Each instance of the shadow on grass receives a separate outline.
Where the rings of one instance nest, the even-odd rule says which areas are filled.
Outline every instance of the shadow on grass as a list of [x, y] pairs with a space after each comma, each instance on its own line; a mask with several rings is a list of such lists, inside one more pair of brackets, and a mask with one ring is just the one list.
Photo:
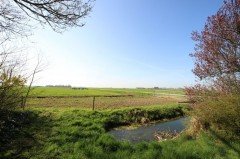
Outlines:
[[51, 118], [50, 118], [46, 116], [39, 116], [39, 112], [27, 111], [21, 112], [23, 111], [6, 112], [2, 112], [1, 110], [0, 115], [0, 158], [27, 158], [23, 156], [22, 157], [22, 152], [30, 149], [33, 147], [37, 146], [41, 146], [41, 143], [38, 141], [37, 136], [41, 135], [42, 136], [46, 136], [48, 132], [49, 133], [50, 133], [51, 123]]
[[232, 142], [226, 139], [220, 135], [215, 131], [212, 129], [210, 129], [210, 133], [224, 144], [230, 149], [236, 152], [240, 158], [240, 148], [239, 147], [235, 147], [232, 143]]

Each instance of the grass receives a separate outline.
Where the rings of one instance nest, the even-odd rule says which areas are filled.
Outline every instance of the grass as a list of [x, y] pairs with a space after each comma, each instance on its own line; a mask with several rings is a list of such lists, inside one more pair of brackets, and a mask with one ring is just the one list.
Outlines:
[[164, 106], [153, 106], [137, 108], [124, 108], [117, 110], [91, 111], [74, 108], [57, 108], [53, 107], [49, 108], [29, 108], [28, 110], [15, 112], [4, 123], [0, 133], [0, 158], [78, 158], [82, 159], [91, 158], [98, 159], [131, 158], [135, 159], [148, 158], [164, 158], [168, 159], [175, 158], [239, 158], [240, 146], [238, 142], [226, 143], [209, 133], [203, 133], [195, 139], [191, 138], [184, 134], [179, 139], [165, 141], [160, 143], [154, 141], [148, 143], [144, 142], [136, 144], [132, 144], [128, 142], [118, 141], [108, 134], [107, 130], [122, 123], [137, 123], [141, 117], [147, 117], [151, 120], [156, 120], [170, 118], [183, 115], [184, 106], [174, 105], [166, 105]]
[[158, 94], [172, 94], [183, 95], [184, 93], [183, 89], [126, 89], [106, 88], [91, 88], [80, 90], [81, 89], [76, 89], [60, 87], [35, 87], [31, 93], [30, 96], [48, 96], [46, 97], [53, 96], [98, 96], [117, 95], [129, 95], [142, 96]]
[[[176, 104], [187, 99], [181, 95], [184, 91], [180, 89], [160, 89], [156, 90], [152, 89], [102, 89], [93, 89], [93, 88], [81, 90], [77, 89], [66, 88], [60, 87], [35, 87], [31, 94], [31, 98], [28, 100], [27, 105], [29, 107], [54, 107], [58, 108], [63, 107], [67, 108], [68, 107], [90, 109], [92, 109], [93, 105], [93, 96], [102, 96], [100, 97], [96, 97], [94, 104], [96, 110], [111, 109], [118, 109], [124, 107], [135, 107], [157, 105], [172, 104]], [[102, 97], [105, 96], [114, 96], [114, 95], [119, 97]], [[133, 95], [131, 96], [121, 96], [122, 95]], [[171, 94], [174, 93], [174, 96]]]

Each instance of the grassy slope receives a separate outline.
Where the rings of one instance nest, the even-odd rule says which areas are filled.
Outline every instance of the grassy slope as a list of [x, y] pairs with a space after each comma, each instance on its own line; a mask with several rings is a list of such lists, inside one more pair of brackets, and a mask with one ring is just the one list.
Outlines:
[[183, 90], [181, 89], [163, 89], [159, 90], [149, 89], [122, 89], [108, 88], [110, 89], [104, 88], [95, 88], [97, 89], [91, 88], [83, 90], [75, 90], [70, 88], [54, 87], [35, 87], [31, 93], [31, 96], [91, 96], [96, 95], [100, 96], [109, 95], [149, 95], [161, 93], [168, 94], [180, 94], [180, 95], [184, 94]]
[[[203, 133], [196, 139], [192, 139], [184, 135], [175, 140], [171, 140], [160, 143], [155, 142], [145, 143], [145, 142], [133, 145], [128, 142], [117, 142], [114, 138], [107, 134], [105, 128], [113, 125], [108, 123], [117, 123], [120, 121], [128, 121], [133, 120], [130, 122], [138, 121], [139, 112], [144, 111], [154, 119], [164, 117], [172, 117], [173, 113], [179, 112], [179, 106], [170, 105], [172, 106], [158, 107], [154, 106], [135, 111], [130, 111], [133, 109], [124, 109], [112, 111], [103, 111], [99, 112], [89, 111], [74, 108], [70, 109], [61, 108], [61, 109], [52, 108], [30, 109], [22, 113], [19, 121], [19, 114], [14, 117], [5, 124], [12, 127], [8, 133], [4, 133], [4, 141], [1, 140], [0, 153], [0, 158], [6, 157], [47, 158], [97, 158], [101, 159], [128, 158], [134, 158], [138, 159], [145, 158], [228, 158], [238, 158], [240, 150], [238, 143], [225, 143], [219, 139], [214, 137], [209, 134]], [[22, 127], [21, 128], [18, 122], [21, 122]]]

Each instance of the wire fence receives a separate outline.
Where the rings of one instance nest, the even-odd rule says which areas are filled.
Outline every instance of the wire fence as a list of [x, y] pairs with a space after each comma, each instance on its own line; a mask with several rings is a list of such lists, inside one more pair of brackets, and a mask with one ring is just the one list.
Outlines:
[[182, 102], [180, 101], [183, 101], [177, 98], [162, 96], [141, 96], [125, 95], [121, 95], [119, 96], [62, 96], [40, 97], [33, 97], [29, 98], [27, 103], [27, 107], [70, 107], [83, 108], [95, 110], [109, 109], [113, 109], [125, 107], [141, 106], [154, 105], [159, 105]]

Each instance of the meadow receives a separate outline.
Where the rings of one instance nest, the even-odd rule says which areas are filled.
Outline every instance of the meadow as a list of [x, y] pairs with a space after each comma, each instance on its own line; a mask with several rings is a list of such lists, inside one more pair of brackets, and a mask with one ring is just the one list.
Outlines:
[[[196, 137], [191, 136], [186, 133], [182, 133], [178, 138], [161, 142], [155, 141], [148, 142], [132, 143], [128, 141], [119, 141], [109, 134], [108, 131], [116, 127], [124, 125], [129, 127], [133, 124], [141, 125], [143, 118], [152, 122], [157, 121], [164, 121], [179, 117], [186, 116], [190, 110], [188, 104], [184, 104], [180, 101], [186, 100], [182, 90], [155, 90], [164, 95], [155, 94], [154, 90], [114, 89], [104, 89], [74, 90], [67, 88], [40, 88], [35, 89], [31, 95], [28, 105], [25, 109], [12, 112], [11, 118], [7, 118], [3, 123], [4, 127], [0, 133], [0, 158], [46, 158], [74, 158], [85, 159], [89, 158], [96, 159], [117, 159], [121, 158], [144, 159], [148, 158], [153, 159], [164, 158], [169, 159], [174, 158], [240, 158], [240, 144], [236, 142], [227, 142], [212, 132], [202, 132]], [[92, 112], [91, 105], [87, 103], [92, 101], [92, 96], [101, 96], [96, 98], [96, 110]], [[129, 95], [131, 92], [133, 96], [103, 97], [105, 95]], [[77, 96], [83, 96], [82, 98]]]
[[35, 87], [31, 93], [27, 105], [29, 107], [72, 107], [77, 108], [92, 109], [93, 105], [93, 98], [94, 96], [94, 106], [96, 110], [111, 109], [117, 109], [125, 107], [136, 107], [156, 105], [171, 104], [177, 104], [178, 102], [182, 102], [186, 100], [184, 96], [184, 91], [181, 89], [122, 89], [100, 88], [76, 89], [60, 87]]
[[142, 88], [138, 89], [124, 88], [92, 88], [80, 89], [76, 89], [69, 87], [33, 87], [30, 96], [48, 96], [46, 97], [53, 96], [101, 96], [120, 95], [142, 95], [142, 96], [158, 94], [168, 94], [184, 95], [184, 90], [180, 88], [179, 89], [169, 88], [163, 89], [165, 88], [158, 89], [154, 89], [148, 88], [144, 89]]

